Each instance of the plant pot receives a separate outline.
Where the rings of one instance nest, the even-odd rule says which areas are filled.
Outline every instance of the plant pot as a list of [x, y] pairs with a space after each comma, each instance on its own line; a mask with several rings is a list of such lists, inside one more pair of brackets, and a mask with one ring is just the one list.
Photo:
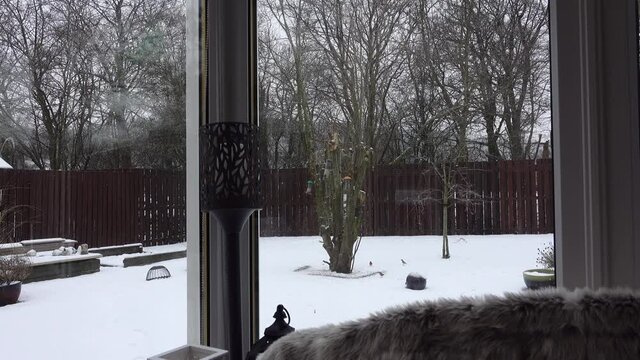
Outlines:
[[0, 306], [6, 306], [4, 305], [15, 304], [18, 300], [21, 292], [21, 288], [22, 282], [16, 282], [8, 285], [0, 285]]
[[531, 269], [523, 271], [523, 278], [527, 288], [534, 290], [546, 287], [555, 287], [556, 283], [555, 278], [555, 269]]

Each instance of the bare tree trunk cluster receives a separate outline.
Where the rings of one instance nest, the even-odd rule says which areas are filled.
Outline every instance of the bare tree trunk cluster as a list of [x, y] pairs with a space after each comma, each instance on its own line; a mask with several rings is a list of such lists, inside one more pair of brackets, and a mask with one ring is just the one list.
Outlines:
[[362, 190], [369, 165], [371, 154], [370, 150], [363, 147], [359, 147], [350, 151], [343, 148], [335, 134], [333, 139], [328, 143], [325, 152], [325, 162], [318, 176], [317, 188], [315, 192], [320, 232], [323, 242], [323, 246], [329, 256], [329, 262], [330, 270], [339, 273], [351, 273], [353, 269], [353, 260], [355, 256], [356, 244], [361, 236], [361, 228], [363, 224], [365, 194]]
[[[95, 168], [121, 168], [165, 164], [173, 169], [184, 165], [184, 151], [173, 151], [175, 143], [184, 144], [184, 113], [179, 110], [185, 106], [171, 100], [184, 101], [184, 74], [185, 34], [184, 4], [179, 0], [148, 1], [144, 0], [28, 0], [22, 1], [0, 0], [0, 119], [2, 123], [0, 138], [13, 138], [17, 144], [16, 151], [38, 168], [60, 170]], [[168, 145], [171, 151], [158, 151], [158, 146]], [[170, 88], [179, 89], [167, 96]]]

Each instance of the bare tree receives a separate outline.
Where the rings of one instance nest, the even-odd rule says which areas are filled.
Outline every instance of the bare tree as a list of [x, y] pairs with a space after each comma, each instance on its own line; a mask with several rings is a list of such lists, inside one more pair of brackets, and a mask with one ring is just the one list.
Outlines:
[[449, 225], [449, 213], [451, 208], [460, 204], [467, 205], [475, 203], [481, 200], [481, 195], [475, 191], [472, 184], [468, 181], [468, 177], [476, 170], [469, 168], [466, 163], [466, 153], [462, 152], [454, 139], [444, 132], [437, 143], [433, 144], [436, 149], [435, 156], [428, 161], [429, 167], [425, 172], [425, 176], [430, 176], [433, 172], [439, 181], [439, 186], [429, 189], [421, 194], [420, 199], [423, 202], [434, 202], [440, 205], [442, 222], [442, 258], [446, 259], [450, 258], [449, 242], [448, 236], [450, 232]]
[[[419, 116], [411, 123], [423, 125], [415, 127], [411, 141], [414, 147], [443, 120], [454, 126], [456, 143], [469, 151], [476, 145], [481, 146], [476, 152], [484, 153], [489, 160], [505, 158], [517, 159], [530, 157], [534, 151], [532, 138], [535, 130], [541, 126], [549, 109], [548, 87], [549, 75], [546, 24], [547, 19], [546, 6], [537, 0], [491, 0], [487, 1], [467, 0], [420, 0], [412, 3], [411, 20], [411, 33], [408, 46], [408, 70], [406, 75], [414, 86], [415, 101], [406, 105], [416, 110]], [[485, 136], [480, 136], [479, 129], [485, 131]]]
[[430, 84], [436, 88], [441, 102], [441, 107], [438, 112], [444, 119], [452, 133], [457, 148], [455, 152], [459, 155], [461, 161], [469, 160], [469, 133], [473, 124], [472, 101], [476, 86], [472, 70], [473, 58], [471, 54], [472, 39], [470, 30], [467, 25], [468, 19], [465, 9], [471, 5], [469, 0], [460, 1], [443, 1], [432, 7], [432, 11], [418, 18], [418, 27], [420, 35], [423, 40], [421, 45], [430, 47], [431, 56], [427, 65], [430, 73]]
[[442, 60], [436, 47], [438, 33], [433, 30], [437, 21], [436, 12], [441, 0], [419, 0], [412, 3], [408, 12], [408, 34], [404, 49], [406, 56], [406, 67], [402, 77], [399, 81], [398, 92], [407, 117], [403, 122], [402, 129], [407, 133], [403, 138], [402, 150], [392, 162], [407, 162], [430, 161], [435, 158], [434, 136], [439, 136], [439, 131], [446, 126], [446, 119], [451, 111], [445, 103], [439, 88], [433, 80], [437, 73], [433, 65]]
[[[272, 19], [261, 41], [262, 51], [269, 56], [261, 63], [261, 110], [268, 127], [268, 143], [273, 152], [271, 160], [277, 167], [301, 164], [308, 167], [321, 227], [320, 231], [332, 270], [344, 272], [353, 258], [353, 250], [362, 224], [359, 215], [365, 174], [375, 164], [410, 162], [431, 164], [445, 183], [441, 200], [445, 209], [454, 203], [473, 198], [473, 193], [462, 188], [460, 183], [447, 181], [462, 174], [459, 164], [476, 159], [516, 159], [529, 157], [535, 153], [533, 135], [543, 124], [548, 108], [548, 52], [546, 48], [546, 5], [536, 0], [427, 0], [405, 1], [368, 0], [268, 0], [264, 16]], [[281, 161], [282, 154], [289, 162]]]
[[[82, 13], [86, 10], [81, 3], [52, 2], [46, 6], [40, 1], [18, 1], [2, 0], [2, 17], [5, 21], [0, 24], [0, 43], [15, 65], [9, 78], [20, 85], [20, 92], [29, 105], [8, 111], [6, 106], [10, 101], [3, 102], [4, 115], [12, 121], [13, 134], [19, 143], [21, 149], [39, 168], [62, 169], [80, 168], [85, 164], [90, 152], [87, 148], [91, 134], [92, 109], [94, 105], [94, 83], [87, 70], [91, 65], [91, 60], [86, 51], [86, 39], [71, 18], [75, 14]], [[4, 100], [9, 96], [5, 93]]]
[[[263, 125], [271, 138], [274, 167], [307, 167], [310, 162], [314, 162], [313, 145], [318, 133], [314, 132], [314, 124], [317, 120], [316, 112], [320, 98], [315, 91], [319, 77], [315, 72], [318, 64], [311, 56], [309, 36], [302, 27], [302, 1], [272, 1], [266, 1], [265, 13], [261, 17], [270, 17], [272, 21], [264, 24], [260, 32], [261, 70], [260, 82]], [[284, 38], [276, 36], [275, 32], [284, 34]]]
[[157, 14], [153, 41], [146, 45], [155, 48], [148, 51], [154, 53], [145, 62], [144, 75], [145, 79], [141, 86], [141, 93], [138, 97], [145, 102], [153, 105], [146, 116], [130, 126], [130, 135], [138, 145], [132, 148], [133, 163], [137, 166], [160, 169], [184, 170], [186, 166], [186, 59], [186, 19], [185, 8], [176, 4], [166, 4], [161, 16]]
[[131, 133], [131, 128], [137, 120], [144, 118], [144, 113], [148, 112], [151, 106], [146, 106], [144, 86], [147, 79], [146, 68], [157, 60], [162, 51], [161, 44], [162, 37], [160, 25], [165, 16], [165, 10], [176, 8], [173, 0], [92, 0], [91, 6], [97, 23], [94, 33], [93, 46], [98, 64], [94, 75], [98, 77], [104, 87], [100, 104], [100, 114], [107, 130], [102, 133], [102, 147], [111, 148], [110, 153], [103, 152], [104, 167], [133, 167], [132, 148], [134, 138]]
[[323, 239], [323, 245], [329, 256], [330, 269], [337, 272], [351, 272], [355, 248], [361, 232], [364, 198], [364, 181], [370, 167], [378, 157], [373, 149], [389, 141], [389, 134], [384, 125], [389, 119], [388, 103], [391, 86], [400, 76], [404, 58], [399, 46], [403, 38], [402, 26], [409, 1], [354, 0], [350, 1], [325, 0], [321, 1], [309, 1], [310, 15], [306, 25], [317, 47], [321, 49], [327, 73], [326, 93], [340, 111], [334, 119], [336, 131], [333, 139], [328, 142], [324, 165], [320, 166], [319, 182], [316, 193], [320, 203], [318, 213], [321, 226], [320, 233]]
[[[289, 92], [294, 105], [293, 112], [302, 142], [302, 152], [306, 157], [314, 188], [323, 245], [329, 256], [330, 270], [347, 274], [352, 271], [355, 244], [360, 235], [362, 219], [361, 212], [364, 178], [374, 159], [373, 148], [388, 141], [390, 135], [383, 130], [390, 120], [388, 102], [391, 85], [401, 72], [403, 57], [396, 49], [401, 35], [400, 26], [408, 1], [380, 1], [366, 0], [338, 1], [274, 0], [266, 3], [285, 39], [287, 49], [273, 53], [272, 59], [282, 79], [278, 79], [283, 93]], [[287, 106], [281, 106], [281, 115], [287, 111]]]
[[[502, 0], [480, 1], [474, 0], [468, 9], [469, 24], [473, 31], [475, 40], [473, 48], [481, 84], [478, 104], [483, 117], [487, 135], [490, 158], [501, 158], [522, 159], [531, 157], [534, 131], [549, 110], [549, 68], [547, 19], [548, 9], [544, 2], [536, 0]], [[505, 134], [503, 142], [506, 154], [499, 155], [497, 150], [500, 136], [504, 129]]]
[[0, 130], [0, 138], [15, 139], [18, 158], [28, 158], [33, 167], [44, 169], [71, 169], [143, 166], [161, 168], [182, 168], [184, 164], [184, 112], [185, 92], [184, 59], [185, 55], [184, 4], [182, 0], [0, 0]]
[[[12, 55], [11, 50], [4, 43], [0, 43], [0, 141], [11, 136], [11, 124], [15, 122], [15, 116], [20, 103], [24, 102], [25, 96], [15, 89], [19, 86], [14, 71], [17, 64], [16, 58]], [[0, 12], [0, 22], [4, 22], [7, 14]]]

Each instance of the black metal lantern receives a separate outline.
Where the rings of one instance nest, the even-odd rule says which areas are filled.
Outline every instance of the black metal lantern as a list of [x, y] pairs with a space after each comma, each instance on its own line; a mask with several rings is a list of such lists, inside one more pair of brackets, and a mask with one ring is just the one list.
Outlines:
[[225, 262], [225, 284], [229, 306], [229, 350], [232, 360], [240, 359], [242, 355], [241, 298], [240, 276], [241, 272], [240, 261], [240, 233], [250, 215], [260, 208], [261, 198], [257, 131], [249, 123], [233, 122], [221, 122], [204, 125], [200, 130], [200, 206], [202, 211], [209, 211], [216, 217], [225, 232], [226, 240], [223, 247]]
[[261, 208], [260, 189], [260, 166], [258, 152], [258, 139], [257, 132], [251, 124], [240, 122], [223, 122], [219, 123], [212, 123], [202, 126], [200, 130], [200, 173], [201, 179], [200, 196], [201, 208], [206, 211], [213, 211], [231, 209], [257, 209]]
[[[264, 336], [255, 343], [250, 351], [247, 355], [246, 360], [255, 360], [259, 354], [263, 352], [274, 342], [280, 338], [296, 330], [288, 324], [290, 324], [290, 315], [286, 308], [280, 304], [273, 316], [276, 319], [272, 325], [265, 329]], [[284, 319], [289, 319], [286, 323]]]

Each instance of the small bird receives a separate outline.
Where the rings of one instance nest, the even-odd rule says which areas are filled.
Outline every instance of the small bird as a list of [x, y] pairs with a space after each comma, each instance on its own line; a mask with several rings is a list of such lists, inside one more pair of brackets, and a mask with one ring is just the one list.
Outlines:
[[372, 261], [369, 261], [369, 266], [372, 266], [373, 265]]
[[401, 261], [403, 265], [403, 266], [407, 264], [402, 258]]

